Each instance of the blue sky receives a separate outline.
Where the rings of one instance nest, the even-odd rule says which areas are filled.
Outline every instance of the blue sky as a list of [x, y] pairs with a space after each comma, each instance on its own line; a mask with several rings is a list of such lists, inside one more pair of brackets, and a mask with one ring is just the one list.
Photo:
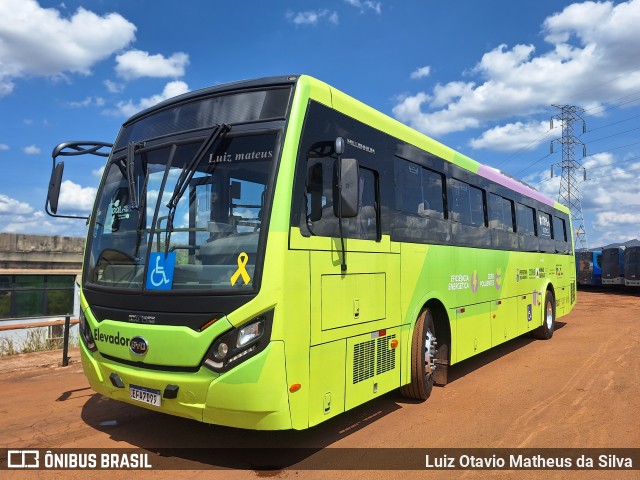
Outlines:
[[[583, 159], [581, 147], [575, 152], [587, 171], [587, 181], [580, 184], [583, 212], [590, 247], [640, 237], [640, 0], [620, 2], [574, 2], [558, 0], [405, 0], [401, 1], [327, 0], [214, 2], [205, 0], [122, 0], [0, 0], [0, 232], [85, 235], [84, 222], [49, 218], [43, 209], [51, 165], [50, 151], [59, 142], [71, 140], [113, 141], [122, 122], [132, 113], [176, 94], [233, 80], [296, 73], [310, 74], [475, 159], [524, 180], [557, 199], [560, 169], [550, 180], [550, 166], [562, 161], [559, 145], [550, 155], [550, 142], [562, 135], [559, 121], [550, 131], [550, 116], [560, 113], [551, 104], [575, 105], [584, 109], [585, 134], [580, 123], [575, 128], [589, 155]], [[67, 159], [60, 210], [86, 213], [91, 206], [101, 165], [100, 159]]]

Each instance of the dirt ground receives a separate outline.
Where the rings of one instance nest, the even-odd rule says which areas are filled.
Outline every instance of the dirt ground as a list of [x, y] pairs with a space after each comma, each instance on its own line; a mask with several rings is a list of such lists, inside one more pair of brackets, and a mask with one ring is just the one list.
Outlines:
[[[58, 366], [62, 356], [61, 351], [0, 358], [0, 448], [138, 448], [161, 453], [164, 465], [180, 466], [180, 471], [0, 471], [0, 478], [166, 478], [222, 478], [227, 479], [265, 477], [290, 478], [381, 478], [606, 479], [611, 478], [640, 479], [640, 470], [624, 471], [501, 470], [427, 471], [419, 469], [335, 470], [335, 463], [362, 462], [396, 465], [404, 459], [424, 465], [425, 452], [434, 448], [596, 448], [640, 448], [640, 296], [636, 293], [591, 290], [578, 292], [578, 304], [571, 314], [559, 320], [553, 339], [544, 342], [523, 336], [450, 368], [450, 384], [435, 389], [429, 401], [422, 403], [407, 402], [394, 392], [304, 432], [254, 432], [207, 425], [108, 400], [90, 390], [80, 367], [77, 349], [70, 351], [71, 363], [67, 368]], [[246, 467], [264, 461], [265, 448], [272, 448], [286, 468], [267, 471]]]

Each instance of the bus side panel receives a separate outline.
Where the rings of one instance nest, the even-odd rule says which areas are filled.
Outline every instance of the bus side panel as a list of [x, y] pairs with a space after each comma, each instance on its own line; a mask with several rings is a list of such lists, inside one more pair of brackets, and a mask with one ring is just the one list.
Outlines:
[[538, 327], [538, 321], [540, 309], [542, 302], [540, 299], [540, 295], [536, 290], [536, 293], [528, 293], [520, 295], [517, 298], [518, 311], [517, 320], [517, 333], [520, 335], [531, 331]]
[[[345, 407], [345, 380], [346, 340], [339, 340], [310, 348], [310, 371], [309, 416], [309, 426], [314, 426], [344, 411]], [[329, 376], [327, 372], [333, 372]]]
[[399, 375], [400, 357], [399, 350], [400, 328], [386, 329], [383, 333], [375, 332], [347, 339], [347, 356], [345, 377], [346, 383], [346, 391], [345, 406], [347, 410], [367, 401], [399, 387]]
[[263, 354], [247, 360], [240, 368], [233, 369], [211, 382], [203, 415], [204, 422], [250, 429], [266, 429], [271, 430], [292, 428], [287, 392], [287, 384], [286, 373], [283, 367], [285, 363], [284, 342], [272, 341]]
[[517, 326], [514, 321], [517, 317], [517, 298], [511, 297], [491, 302], [491, 319], [492, 347], [518, 336]]
[[452, 350], [452, 356], [455, 355], [456, 361], [461, 361], [474, 355], [490, 348], [492, 339], [491, 332], [491, 320], [490, 318], [491, 306], [489, 302], [485, 302], [456, 309], [450, 312], [450, 317], [456, 319], [456, 336], [453, 340], [455, 350]]

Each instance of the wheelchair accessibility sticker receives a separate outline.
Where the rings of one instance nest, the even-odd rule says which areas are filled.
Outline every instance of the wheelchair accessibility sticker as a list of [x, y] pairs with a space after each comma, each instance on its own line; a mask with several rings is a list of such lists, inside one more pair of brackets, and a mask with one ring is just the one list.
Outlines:
[[146, 288], [153, 290], [169, 290], [172, 288], [176, 256], [176, 252], [170, 252], [166, 255], [162, 252], [151, 252], [149, 260], [150, 264], [148, 270], [146, 282]]

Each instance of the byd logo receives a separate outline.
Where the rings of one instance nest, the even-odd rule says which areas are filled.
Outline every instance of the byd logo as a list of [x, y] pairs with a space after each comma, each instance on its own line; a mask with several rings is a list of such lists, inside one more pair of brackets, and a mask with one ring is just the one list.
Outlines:
[[143, 337], [137, 336], [132, 338], [131, 338], [129, 346], [132, 353], [136, 355], [145, 355], [148, 351], [148, 343]]

